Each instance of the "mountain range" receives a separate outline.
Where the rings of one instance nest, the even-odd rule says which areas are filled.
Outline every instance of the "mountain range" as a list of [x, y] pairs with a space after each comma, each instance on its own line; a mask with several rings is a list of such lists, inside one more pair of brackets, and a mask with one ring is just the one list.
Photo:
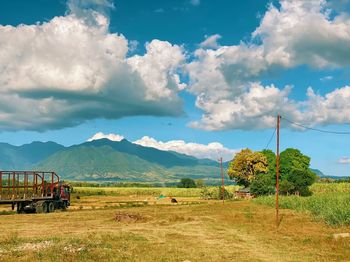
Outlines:
[[[219, 163], [209, 159], [201, 159], [171, 151], [163, 151], [155, 148], [142, 146], [132, 143], [125, 139], [118, 142], [105, 139], [99, 139], [77, 145], [67, 147], [53, 142], [34, 142], [20, 146], [15, 146], [5, 143], [0, 143], [0, 169], [5, 170], [32, 170], [55, 171], [65, 180], [93, 181], [126, 182], [172, 183], [186, 177], [197, 179], [202, 179], [210, 183], [219, 183], [221, 179]], [[321, 177], [328, 177], [320, 171], [316, 169], [311, 170]], [[222, 164], [225, 171], [228, 166], [228, 162]], [[229, 180], [226, 174], [226, 180]]]
[[[220, 170], [218, 162], [207, 159], [198, 159], [194, 157], [170, 151], [164, 151], [149, 147], [146, 147], [132, 143], [125, 139], [118, 142], [105, 139], [99, 139], [77, 145], [66, 147], [53, 142], [35, 142], [20, 146], [15, 146], [5, 143], [0, 143], [0, 168], [3, 170], [35, 170], [56, 171], [62, 178], [70, 180], [96, 181], [131, 182], [150, 182], [154, 183], [173, 182], [185, 177], [190, 177], [196, 179], [202, 179], [213, 182], [220, 180]], [[224, 168], [227, 168], [228, 163], [224, 163]]]

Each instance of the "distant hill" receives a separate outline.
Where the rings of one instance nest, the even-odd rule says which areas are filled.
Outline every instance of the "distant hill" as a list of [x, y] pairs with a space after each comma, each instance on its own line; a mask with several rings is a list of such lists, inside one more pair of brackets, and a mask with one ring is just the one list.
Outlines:
[[327, 177], [323, 172], [318, 169], [316, 169], [310, 168], [310, 170], [318, 176], [322, 178], [325, 177]]
[[[170, 151], [164, 151], [154, 148], [150, 147], [146, 147], [132, 143], [125, 139], [119, 142], [112, 141], [107, 139], [100, 139], [78, 145], [78, 147], [83, 146], [92, 146], [96, 147], [103, 146], [109, 146], [115, 150], [124, 153], [140, 157], [140, 158], [152, 163], [161, 165], [167, 168], [177, 166], [192, 166], [200, 164], [208, 164], [208, 162], [204, 160], [199, 160], [194, 157], [185, 155]], [[209, 165], [211, 165], [213, 161], [209, 160]]]
[[38, 162], [42, 161], [55, 153], [65, 148], [65, 147], [56, 143], [52, 142], [32, 142], [32, 143], [19, 146], [15, 146], [5, 143], [0, 143], [0, 166], [2, 170], [7, 169], [26, 169], [34, 167]]
[[170, 151], [164, 151], [131, 143], [125, 139], [119, 142], [111, 141], [107, 139], [102, 139], [67, 147], [51, 142], [44, 143], [40, 142], [35, 142], [21, 146], [15, 146], [4, 143], [0, 144], [0, 168], [14, 170], [54, 170], [65, 179], [76, 180], [94, 181], [135, 182], [173, 182], [185, 177], [203, 179], [214, 182], [220, 180], [220, 171], [218, 162], [207, 159], [198, 159], [194, 157]]
[[325, 175], [324, 173], [317, 169], [311, 169], [311, 171], [312, 171], [318, 176], [321, 178], [329, 178], [337, 180], [347, 179], [349, 177], [343, 176], [339, 176]]

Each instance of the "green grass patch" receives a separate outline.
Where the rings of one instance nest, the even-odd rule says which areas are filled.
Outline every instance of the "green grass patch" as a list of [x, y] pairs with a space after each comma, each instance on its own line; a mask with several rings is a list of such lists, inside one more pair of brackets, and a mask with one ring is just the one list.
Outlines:
[[350, 183], [314, 183], [310, 188], [311, 192], [315, 193], [313, 194], [326, 193], [336, 193], [334, 192], [341, 193], [350, 193]]
[[[319, 194], [315, 194], [309, 197], [287, 196], [281, 196], [279, 202], [280, 208], [288, 209], [292, 209], [300, 211], [309, 211], [315, 218], [323, 221], [330, 225], [345, 225], [350, 226], [350, 194], [346, 193], [321, 193]], [[267, 196], [265, 197], [260, 197], [254, 200], [257, 203], [271, 206], [275, 206], [275, 196]]]
[[[128, 196], [132, 195], [141, 196], [160, 196], [160, 195], [176, 197], [201, 197], [202, 188], [174, 188], [166, 187], [168, 188], [162, 187], [155, 188], [147, 187], [143, 188], [135, 187], [74, 187], [74, 195], [85, 196], [105, 195], [108, 196]], [[233, 193], [238, 187], [236, 186], [228, 186], [224, 188], [228, 191]], [[216, 190], [217, 190], [217, 187], [211, 187]]]

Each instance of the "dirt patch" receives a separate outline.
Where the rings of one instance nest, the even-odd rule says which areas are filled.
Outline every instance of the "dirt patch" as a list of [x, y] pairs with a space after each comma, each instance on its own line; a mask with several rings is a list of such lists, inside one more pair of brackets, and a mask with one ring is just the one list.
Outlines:
[[133, 222], [143, 222], [147, 220], [146, 217], [142, 216], [139, 214], [138, 213], [134, 214], [128, 213], [124, 213], [118, 212], [115, 216], [115, 221], [120, 222], [124, 222], [128, 223]]
[[71, 253], [75, 253], [84, 251], [86, 250], [85, 246], [77, 247], [72, 246], [74, 245], [69, 245], [64, 247], [64, 251]]
[[21, 245], [14, 249], [16, 251], [37, 251], [48, 248], [49, 247], [53, 244], [52, 243], [51, 241], [42, 241], [44, 242], [32, 243], [25, 243]]

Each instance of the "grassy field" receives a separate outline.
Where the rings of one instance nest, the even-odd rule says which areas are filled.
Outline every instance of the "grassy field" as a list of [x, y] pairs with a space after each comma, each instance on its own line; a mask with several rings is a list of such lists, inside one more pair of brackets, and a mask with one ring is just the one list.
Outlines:
[[289, 210], [281, 210], [283, 219], [277, 232], [274, 221], [274, 209], [248, 200], [240, 201], [226, 201], [224, 205], [219, 201], [207, 201], [194, 197], [178, 197], [179, 204], [171, 204], [169, 199], [158, 200], [152, 195], [115, 196], [110, 195], [74, 197], [71, 208], [67, 211], [47, 214], [7, 215], [0, 216], [0, 261], [165, 261], [347, 261], [350, 256], [350, 238], [335, 239], [332, 234], [350, 231], [349, 227], [340, 226], [335, 228], [314, 220], [308, 214]]
[[[282, 219], [278, 230], [275, 226], [274, 208], [248, 200], [226, 201], [224, 205], [221, 201], [212, 200], [208, 201], [200, 198], [197, 189], [157, 188], [163, 192], [134, 188], [110, 188], [102, 194], [92, 194], [91, 188], [76, 188], [72, 198], [72, 205], [67, 212], [58, 211], [48, 214], [27, 214], [23, 215], [9, 214], [0, 216], [0, 261], [193, 261], [349, 261], [350, 253], [350, 238], [335, 238], [333, 234], [350, 233], [350, 227], [344, 225], [330, 226], [320, 220], [316, 221], [311, 214], [287, 209], [280, 210]], [[157, 199], [158, 194], [171, 195], [177, 198], [179, 204], [171, 204], [169, 198]], [[316, 196], [330, 194], [320, 193]]]
[[[350, 226], [350, 183], [331, 183], [327, 184], [323, 183], [315, 183], [310, 188], [313, 194], [313, 195], [309, 197], [287, 196], [280, 196], [279, 204], [280, 208], [291, 209], [310, 213], [315, 219], [324, 221], [326, 223], [333, 226], [342, 225]], [[254, 200], [257, 203], [267, 205], [272, 207], [275, 206], [275, 196], [266, 196], [264, 197], [260, 197]]]
[[[308, 197], [288, 196], [281, 196], [279, 202], [280, 208], [293, 209], [300, 211], [310, 212], [316, 219], [325, 221], [328, 225], [345, 225], [350, 226], [350, 193], [323, 193], [321, 194], [316, 194], [312, 196]], [[262, 204], [268, 205], [272, 207], [275, 206], [275, 196], [269, 196], [267, 197], [260, 197], [254, 200], [256, 202]]]
[[314, 183], [310, 188], [310, 189], [314, 194], [327, 193], [350, 193], [350, 183]]
[[[131, 195], [138, 196], [158, 196], [162, 195], [166, 196], [183, 197], [200, 197], [202, 189], [200, 188], [181, 188], [161, 187], [155, 188], [157, 187], [147, 187], [143, 188], [129, 187], [74, 187], [74, 194], [87, 196], [92, 195], [99, 195], [122, 196], [133, 196]], [[240, 186], [226, 186], [225, 189], [233, 194]]]

